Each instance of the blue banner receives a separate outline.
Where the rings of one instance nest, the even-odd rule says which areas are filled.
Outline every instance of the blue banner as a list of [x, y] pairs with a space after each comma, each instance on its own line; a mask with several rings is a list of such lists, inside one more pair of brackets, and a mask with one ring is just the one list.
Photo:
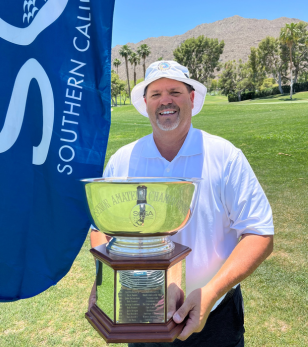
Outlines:
[[84, 203], [84, 192], [79, 180], [83, 178], [102, 176], [103, 167], [110, 126], [110, 102], [111, 40], [114, 0], [16, 0], [0, 2], [0, 212], [0, 301], [12, 301], [37, 295], [56, 283], [67, 274], [85, 239], [90, 225]]

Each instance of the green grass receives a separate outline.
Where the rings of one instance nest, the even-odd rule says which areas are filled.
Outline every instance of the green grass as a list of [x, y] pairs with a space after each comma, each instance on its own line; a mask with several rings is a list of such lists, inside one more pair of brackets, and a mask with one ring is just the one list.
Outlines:
[[[226, 138], [243, 150], [258, 178], [270, 201], [273, 211], [275, 227], [275, 248], [273, 254], [258, 268], [256, 272], [242, 283], [245, 306], [246, 347], [308, 346], [308, 287], [307, 272], [308, 214], [308, 158], [307, 154], [308, 142], [307, 127], [308, 105], [304, 103], [290, 102], [287, 95], [229, 104], [224, 96], [208, 96], [202, 112], [193, 118], [193, 125], [210, 133]], [[12, 303], [0, 304], [0, 347], [13, 346], [105, 346], [104, 342], [84, 318], [87, 307], [87, 302], [94, 279], [95, 270], [93, 259], [89, 252], [90, 245], [88, 237], [69, 273], [54, 287], [33, 298]], [[113, 107], [112, 124], [107, 154], [107, 160], [118, 148], [151, 132], [151, 127], [147, 118], [143, 117], [131, 106]], [[308, 93], [296, 93], [293, 99], [308, 100]]]

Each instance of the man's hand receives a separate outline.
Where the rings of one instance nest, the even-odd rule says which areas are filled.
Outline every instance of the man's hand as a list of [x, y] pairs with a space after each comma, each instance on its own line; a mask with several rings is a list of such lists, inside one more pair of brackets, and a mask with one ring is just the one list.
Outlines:
[[181, 307], [184, 301], [184, 292], [176, 283], [172, 283], [168, 285], [167, 294], [167, 301], [168, 305], [167, 310], [167, 318], [168, 320], [173, 317], [174, 313]]
[[263, 236], [251, 234], [245, 234], [235, 248], [224, 264], [218, 272], [206, 286], [200, 289], [195, 290], [189, 294], [184, 303], [173, 316], [173, 320], [179, 324], [188, 316], [187, 322], [182, 332], [177, 338], [181, 340], [186, 340], [192, 333], [201, 331], [204, 326], [212, 308], [217, 300], [230, 290], [234, 286], [239, 283], [252, 273], [267, 257], [272, 252], [273, 246], [273, 236], [269, 235]]
[[202, 330], [211, 311], [211, 310], [217, 299], [214, 293], [210, 293], [207, 287], [202, 287], [204, 288], [197, 289], [190, 293], [184, 303], [177, 311], [173, 316], [173, 320], [178, 324], [182, 322], [187, 316], [188, 318], [182, 332], [177, 338], [183, 341], [187, 339], [191, 334], [195, 332], [199, 332]]
[[90, 237], [91, 247], [93, 248], [98, 246], [102, 244], [108, 243], [110, 241], [111, 237], [106, 235], [99, 231], [95, 229], [91, 229]]

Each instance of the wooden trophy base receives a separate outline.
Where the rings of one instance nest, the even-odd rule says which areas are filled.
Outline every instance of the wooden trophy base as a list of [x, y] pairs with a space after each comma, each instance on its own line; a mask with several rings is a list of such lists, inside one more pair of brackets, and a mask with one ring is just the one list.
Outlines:
[[[97, 305], [93, 305], [90, 310], [84, 315], [90, 323], [104, 339], [108, 343], [152, 342], [173, 342], [181, 332], [185, 323], [177, 324], [171, 319], [165, 323], [114, 323], [117, 321], [116, 314], [116, 290], [114, 293], [114, 315], [111, 320]], [[170, 253], [162, 256], [143, 258], [133, 258], [116, 256], [108, 253], [105, 244], [90, 250], [96, 259], [113, 269], [115, 273], [114, 282], [114, 289], [117, 282], [116, 275], [117, 271], [124, 270], [163, 270], [167, 272], [174, 266], [184, 259], [190, 253], [191, 248], [175, 243], [175, 249]], [[168, 276], [165, 274], [165, 293], [167, 293], [168, 280]], [[165, 322], [167, 319], [167, 314], [165, 311]], [[180, 266], [179, 271], [182, 271]]]
[[152, 324], [115, 324], [95, 305], [84, 315], [89, 322], [104, 339], [108, 343], [120, 343], [143, 342], [173, 342], [183, 329], [184, 323], [176, 324], [171, 318], [168, 323]]

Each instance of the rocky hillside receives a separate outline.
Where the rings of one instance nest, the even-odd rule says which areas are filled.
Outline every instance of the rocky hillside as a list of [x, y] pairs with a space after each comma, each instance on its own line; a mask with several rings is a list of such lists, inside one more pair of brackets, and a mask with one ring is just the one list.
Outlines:
[[[241, 59], [245, 61], [250, 53], [250, 47], [257, 46], [260, 41], [267, 36], [279, 37], [280, 29], [288, 23], [301, 21], [298, 19], [282, 17], [274, 20], [267, 20], [249, 19], [238, 16], [234, 16], [212, 23], [199, 25], [183, 34], [170, 37], [166, 36], [148, 38], [136, 44], [131, 43], [127, 43], [134, 51], [142, 44], [147, 44], [152, 52], [145, 62], [147, 66], [161, 57], [165, 60], [173, 60], [173, 50], [188, 38], [195, 37], [202, 35], [212, 38], [217, 38], [225, 41], [225, 45], [224, 52], [221, 57], [222, 62], [235, 59]], [[112, 50], [112, 61], [117, 57], [122, 63], [119, 68], [119, 77], [125, 81], [126, 77], [124, 59], [119, 55], [120, 45], [116, 45]], [[142, 66], [137, 66], [137, 79], [143, 77], [143, 73]], [[133, 71], [131, 67], [129, 73], [131, 79], [133, 79]]]

